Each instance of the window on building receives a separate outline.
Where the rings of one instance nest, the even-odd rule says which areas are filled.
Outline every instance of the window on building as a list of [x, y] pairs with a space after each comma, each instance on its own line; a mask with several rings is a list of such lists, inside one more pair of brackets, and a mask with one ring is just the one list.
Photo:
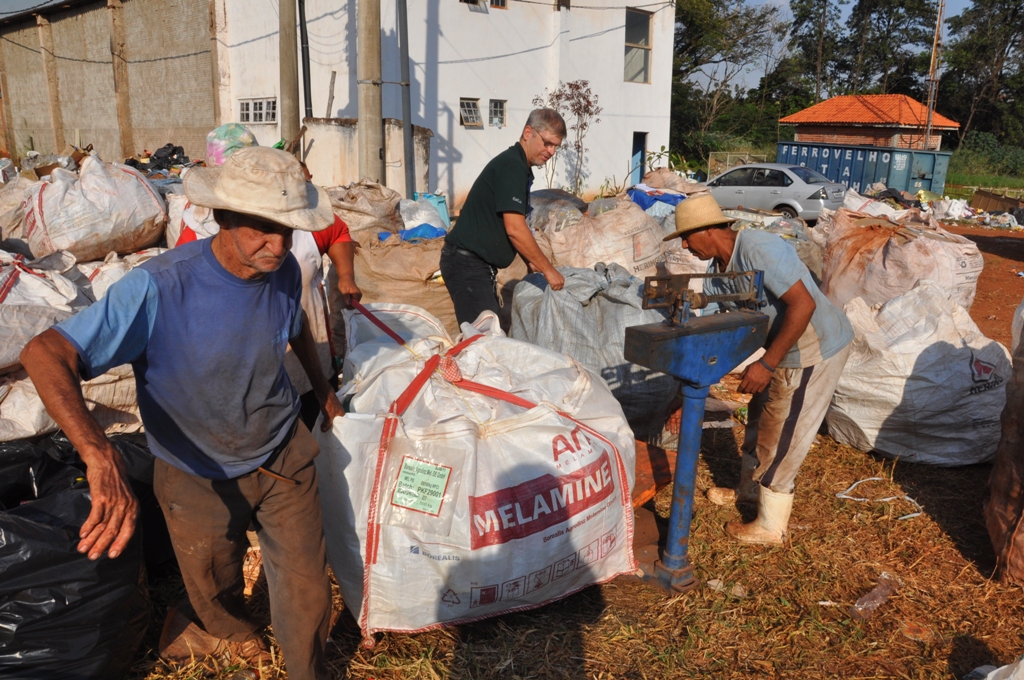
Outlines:
[[498, 9], [507, 9], [507, 0], [490, 0], [490, 7]]
[[567, 10], [571, 9], [570, 0], [557, 0], [556, 5], [557, 9], [563, 9], [563, 8]]
[[495, 100], [491, 99], [489, 103], [489, 119], [491, 127], [503, 128], [506, 123], [506, 100]]
[[627, 8], [626, 12], [625, 37], [625, 61], [624, 78], [626, 82], [650, 83], [651, 27], [651, 13]]
[[277, 103], [276, 98], [257, 98], [253, 99], [239, 100], [239, 114], [238, 118], [240, 123], [276, 123]]
[[479, 106], [479, 99], [474, 99], [460, 98], [460, 124], [468, 128], [479, 128], [483, 127], [483, 123]]

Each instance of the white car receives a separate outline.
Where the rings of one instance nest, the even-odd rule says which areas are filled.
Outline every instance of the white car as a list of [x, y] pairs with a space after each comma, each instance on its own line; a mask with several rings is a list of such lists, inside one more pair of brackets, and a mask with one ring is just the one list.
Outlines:
[[805, 220], [816, 220], [822, 209], [836, 210], [842, 206], [847, 186], [834, 182], [817, 172], [805, 167], [788, 164], [769, 163], [765, 164], [751, 164], [732, 169], [710, 180], [707, 184], [712, 194], [721, 207], [727, 209], [758, 209], [778, 212], [790, 217], [799, 217]]

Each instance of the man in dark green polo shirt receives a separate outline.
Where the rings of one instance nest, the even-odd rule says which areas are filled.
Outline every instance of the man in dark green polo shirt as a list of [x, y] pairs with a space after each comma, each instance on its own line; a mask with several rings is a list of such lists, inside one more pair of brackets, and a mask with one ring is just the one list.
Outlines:
[[485, 309], [498, 313], [499, 307], [496, 277], [497, 270], [510, 266], [518, 252], [534, 270], [543, 274], [553, 290], [560, 290], [565, 281], [538, 246], [526, 222], [533, 174], [531, 166], [542, 166], [553, 156], [566, 134], [565, 121], [553, 109], [537, 109], [531, 112], [518, 142], [489, 162], [473, 184], [454, 227], [446, 237], [440, 260], [440, 270], [453, 302], [458, 323], [473, 322]]

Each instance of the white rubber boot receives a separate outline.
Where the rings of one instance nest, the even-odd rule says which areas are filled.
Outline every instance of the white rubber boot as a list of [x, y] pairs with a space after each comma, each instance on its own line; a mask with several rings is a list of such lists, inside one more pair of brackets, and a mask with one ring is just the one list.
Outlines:
[[725, 528], [727, 533], [736, 540], [746, 543], [768, 545], [782, 545], [786, 538], [788, 525], [793, 503], [793, 494], [776, 493], [761, 485], [757, 519], [749, 523], [735, 522], [728, 522]]
[[743, 455], [741, 465], [741, 473], [739, 485], [736, 489], [725, 487], [715, 487], [708, 489], [706, 495], [709, 501], [716, 505], [721, 506], [740, 504], [755, 505], [759, 500], [758, 483], [753, 480], [753, 475], [758, 465], [758, 460], [752, 456]]

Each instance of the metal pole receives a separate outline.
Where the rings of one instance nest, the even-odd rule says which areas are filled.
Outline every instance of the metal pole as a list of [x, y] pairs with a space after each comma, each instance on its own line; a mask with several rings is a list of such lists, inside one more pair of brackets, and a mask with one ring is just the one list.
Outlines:
[[706, 399], [709, 393], [709, 386], [696, 386], [683, 383], [682, 388], [683, 399], [672, 501], [666, 544], [662, 559], [655, 564], [655, 576], [668, 591], [687, 592], [697, 584], [688, 557], [688, 545], [693, 509], [695, 487], [701, 441], [703, 432], [702, 425]]
[[311, 89], [310, 62], [308, 32], [306, 23], [305, 6], [305, 0], [298, 0], [298, 13], [301, 47], [303, 78], [303, 91], [305, 107], [305, 117], [309, 118], [313, 117]]
[[933, 41], [930, 65], [929, 80], [929, 88], [928, 109], [924, 147], [926, 150], [929, 148], [933, 116], [936, 103], [938, 82], [936, 76], [936, 72], [938, 65], [938, 57], [941, 44], [940, 38], [941, 34], [941, 28], [944, 10], [944, 0], [939, 1], [937, 20]]
[[383, 135], [381, 79], [380, 0], [358, 0], [357, 11], [357, 59], [359, 178], [385, 183], [383, 155]]
[[283, 140], [292, 140], [298, 135], [299, 127], [298, 76], [296, 29], [296, 11], [295, 0], [282, 0], [279, 6], [279, 58], [280, 80], [280, 105], [279, 109], [281, 136]]
[[397, 16], [400, 47], [400, 78], [401, 82], [405, 181], [407, 198], [412, 199], [416, 188], [415, 180], [414, 130], [412, 120], [411, 103], [411, 86], [409, 62], [409, 41], [407, 13], [407, 0], [396, 0], [397, 6]]

